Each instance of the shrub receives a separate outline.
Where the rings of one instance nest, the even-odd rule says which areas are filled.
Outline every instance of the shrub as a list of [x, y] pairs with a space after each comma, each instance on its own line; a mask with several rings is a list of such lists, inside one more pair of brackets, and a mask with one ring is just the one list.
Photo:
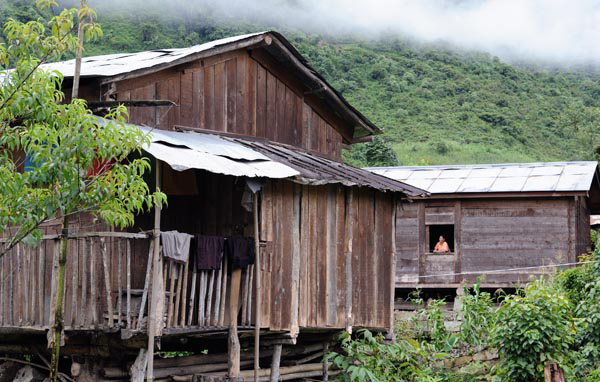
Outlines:
[[385, 381], [428, 382], [441, 382], [441, 378], [435, 378], [430, 368], [426, 367], [429, 354], [423, 350], [417, 342], [413, 340], [409, 341], [401, 340], [394, 344], [385, 344], [382, 334], [373, 335], [369, 330], [358, 330], [355, 340], [346, 331], [340, 335], [342, 353], [333, 352], [327, 355], [327, 359], [332, 362], [333, 366], [344, 372], [337, 377], [343, 381], [360, 381], [381, 382]]
[[572, 320], [569, 301], [565, 293], [548, 281], [542, 279], [530, 283], [527, 287], [516, 294], [505, 298], [496, 314], [494, 327], [491, 336], [491, 342], [498, 350], [500, 356], [499, 373], [506, 381], [536, 381], [543, 377], [543, 370], [546, 363], [552, 361], [564, 367], [566, 363], [565, 357], [573, 340], [571, 324]]

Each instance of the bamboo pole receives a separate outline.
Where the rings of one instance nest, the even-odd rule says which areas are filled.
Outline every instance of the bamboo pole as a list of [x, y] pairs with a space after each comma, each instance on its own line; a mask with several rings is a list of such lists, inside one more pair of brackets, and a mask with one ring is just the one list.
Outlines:
[[253, 198], [254, 231], [255, 245], [255, 272], [254, 276], [256, 296], [255, 303], [255, 330], [254, 334], [255, 338], [254, 349], [254, 382], [258, 382], [259, 378], [259, 361], [260, 355], [259, 351], [260, 341], [261, 304], [261, 297], [260, 248], [259, 226], [258, 207], [258, 193], [254, 193]]
[[[154, 367], [154, 346], [157, 317], [155, 315], [157, 308], [155, 301], [160, 301], [154, 297], [160, 292], [157, 287], [158, 285], [157, 281], [160, 276], [159, 269], [159, 257], [160, 235], [160, 227], [161, 207], [156, 204], [154, 212], [154, 222], [153, 239], [154, 241], [152, 263], [153, 263], [152, 282], [152, 299], [149, 306], [150, 310], [148, 316], [148, 340], [147, 363], [146, 381], [154, 381], [154, 375], [153, 371]], [[161, 178], [160, 169], [160, 163], [157, 158], [155, 162], [156, 166], [155, 175], [156, 189], [158, 192]]]

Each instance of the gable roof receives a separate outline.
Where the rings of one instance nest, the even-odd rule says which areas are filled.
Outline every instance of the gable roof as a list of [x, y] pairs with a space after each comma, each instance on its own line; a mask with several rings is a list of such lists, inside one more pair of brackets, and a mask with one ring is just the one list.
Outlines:
[[[291, 44], [285, 37], [275, 31], [266, 31], [257, 33], [241, 35], [217, 40], [186, 48], [174, 49], [162, 49], [133, 53], [125, 53], [86, 57], [82, 59], [81, 78], [100, 78], [103, 83], [112, 82], [139, 76], [196, 60], [240, 49], [264, 48], [279, 63], [287, 66], [286, 70], [298, 77], [306, 87], [305, 93], [309, 93], [320, 98], [331, 108], [332, 112], [354, 127], [353, 141], [363, 141], [365, 137], [381, 133], [375, 125], [357, 110], [317, 72], [309, 65], [307, 61]], [[50, 63], [42, 65], [43, 69], [59, 71], [66, 79], [73, 76], [75, 64], [74, 59], [62, 62]]]
[[490, 193], [556, 192], [588, 192], [592, 187], [592, 183], [597, 172], [597, 161], [582, 161], [580, 162], [520, 163], [500, 164], [434, 166], [396, 167], [382, 167], [366, 168], [368, 170], [428, 191], [433, 194]]

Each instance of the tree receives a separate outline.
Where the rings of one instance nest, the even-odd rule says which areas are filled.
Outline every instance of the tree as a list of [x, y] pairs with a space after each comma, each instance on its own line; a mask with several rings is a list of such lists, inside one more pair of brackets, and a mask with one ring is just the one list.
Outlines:
[[[75, 51], [78, 46], [77, 39], [73, 32], [76, 27], [75, 20], [90, 20], [94, 12], [86, 6], [79, 10], [67, 9], [51, 19], [47, 29], [41, 21], [22, 23], [11, 19], [5, 26], [6, 43], [0, 46], [0, 178], [0, 233], [10, 227], [8, 243], [0, 253], [0, 257], [21, 241], [34, 243], [41, 238], [40, 224], [52, 219], [62, 219], [61, 251], [59, 265], [55, 315], [49, 343], [52, 348], [51, 380], [56, 382], [63, 324], [63, 290], [70, 216], [83, 212], [93, 214], [110, 225], [122, 228], [133, 224], [135, 215], [165, 201], [167, 196], [159, 192], [152, 193], [142, 177], [150, 168], [150, 162], [145, 157], [132, 158], [132, 153], [141, 153], [141, 147], [149, 142], [149, 137], [138, 130], [125, 125], [126, 109], [121, 106], [108, 113], [102, 121], [87, 109], [85, 100], [75, 99], [66, 104], [61, 88], [63, 79], [60, 73], [40, 69], [40, 65], [47, 61], [60, 58], [65, 53]], [[82, 27], [87, 39], [101, 36], [98, 24], [87, 22]], [[55, 0], [37, 0], [37, 5], [42, 9], [56, 4]], [[24, 158], [32, 165], [22, 172]]]

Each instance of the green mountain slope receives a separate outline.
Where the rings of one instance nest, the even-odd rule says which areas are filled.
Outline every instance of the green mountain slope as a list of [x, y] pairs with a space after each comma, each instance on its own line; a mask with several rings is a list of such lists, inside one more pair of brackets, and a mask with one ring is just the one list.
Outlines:
[[[593, 148], [600, 140], [595, 134], [596, 107], [600, 107], [600, 75], [580, 71], [546, 70], [532, 66], [523, 68], [507, 64], [488, 54], [455, 50], [443, 46], [427, 45], [396, 38], [369, 41], [355, 38], [322, 37], [284, 30], [285, 34], [299, 50], [348, 100], [384, 131], [384, 136], [373, 144], [358, 145], [344, 157], [355, 165], [390, 164], [396, 162], [387, 148], [392, 148], [400, 165], [578, 160], [593, 158]], [[118, 12], [98, 4], [98, 18], [105, 32], [105, 38], [86, 47], [86, 55], [186, 46], [234, 34], [270, 29], [269, 25], [257, 25], [237, 20], [218, 20], [201, 8], [152, 8], [153, 0], [148, 0], [145, 8], [135, 2], [122, 6]], [[0, 4], [0, 23], [12, 16], [24, 20], [41, 16], [31, 6], [32, 0], [10, 0]]]

